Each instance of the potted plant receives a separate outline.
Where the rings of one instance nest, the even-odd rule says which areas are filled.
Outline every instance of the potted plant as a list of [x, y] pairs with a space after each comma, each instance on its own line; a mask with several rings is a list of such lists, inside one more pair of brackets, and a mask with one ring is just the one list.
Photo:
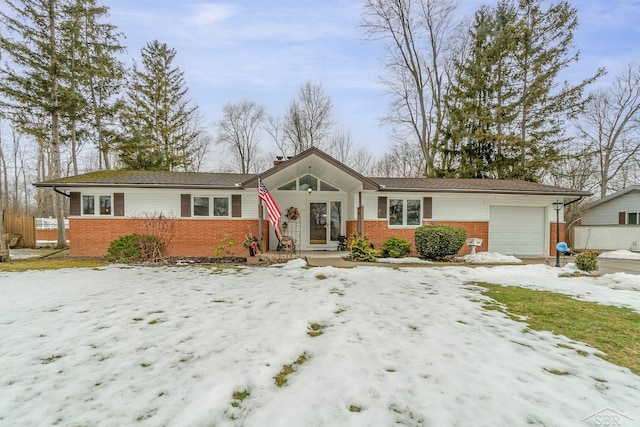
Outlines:
[[253, 235], [249, 235], [244, 237], [243, 246], [249, 250], [250, 256], [254, 256], [261, 253], [262, 249], [262, 243], [263, 245], [262, 239]]

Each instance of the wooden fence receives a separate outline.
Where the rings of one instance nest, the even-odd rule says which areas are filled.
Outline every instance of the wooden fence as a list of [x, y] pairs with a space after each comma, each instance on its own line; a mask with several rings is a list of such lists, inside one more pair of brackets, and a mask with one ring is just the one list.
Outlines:
[[3, 215], [4, 219], [4, 232], [13, 235], [19, 235], [20, 237], [15, 247], [26, 248], [35, 248], [36, 242], [36, 232], [35, 217], [28, 215], [13, 215], [5, 212]]

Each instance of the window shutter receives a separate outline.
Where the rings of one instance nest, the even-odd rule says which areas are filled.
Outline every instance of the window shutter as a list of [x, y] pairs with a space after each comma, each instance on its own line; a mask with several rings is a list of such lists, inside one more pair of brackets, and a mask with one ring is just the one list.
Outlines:
[[241, 195], [232, 195], [232, 217], [240, 217], [242, 216], [242, 212]]
[[181, 217], [191, 217], [191, 195], [189, 194], [181, 194]]
[[380, 218], [387, 218], [387, 197], [381, 196], [379, 197], [378, 198], [378, 213], [377, 217]]
[[430, 219], [433, 217], [432, 210], [432, 198], [430, 197], [424, 197], [423, 200], [423, 219]]
[[77, 216], [81, 215], [81, 193], [79, 192], [70, 192], [70, 215], [73, 216]]
[[114, 193], [114, 216], [124, 216], [124, 193]]
[[619, 212], [618, 217], [618, 224], [622, 225], [626, 224], [626, 212]]

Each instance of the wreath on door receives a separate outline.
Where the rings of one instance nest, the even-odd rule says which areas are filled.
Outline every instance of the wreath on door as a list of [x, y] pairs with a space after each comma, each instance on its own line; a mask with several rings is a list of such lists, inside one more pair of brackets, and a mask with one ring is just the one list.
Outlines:
[[290, 207], [287, 211], [286, 217], [290, 220], [293, 221], [297, 220], [300, 216], [300, 214], [299, 210], [295, 207]]

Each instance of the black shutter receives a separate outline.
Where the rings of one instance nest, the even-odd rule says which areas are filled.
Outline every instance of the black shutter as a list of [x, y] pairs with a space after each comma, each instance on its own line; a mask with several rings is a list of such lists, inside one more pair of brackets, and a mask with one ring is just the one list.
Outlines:
[[231, 216], [237, 218], [242, 216], [242, 212], [241, 195], [232, 195], [232, 209]]
[[424, 197], [423, 200], [423, 219], [430, 219], [433, 217], [432, 210], [432, 198], [430, 197]]
[[387, 197], [381, 196], [379, 197], [378, 198], [378, 218], [387, 218]]
[[70, 215], [73, 216], [77, 216], [81, 215], [81, 193], [79, 192], [70, 192]]
[[124, 193], [114, 193], [114, 216], [124, 216]]
[[181, 217], [191, 217], [191, 195], [189, 194], [181, 194]]

